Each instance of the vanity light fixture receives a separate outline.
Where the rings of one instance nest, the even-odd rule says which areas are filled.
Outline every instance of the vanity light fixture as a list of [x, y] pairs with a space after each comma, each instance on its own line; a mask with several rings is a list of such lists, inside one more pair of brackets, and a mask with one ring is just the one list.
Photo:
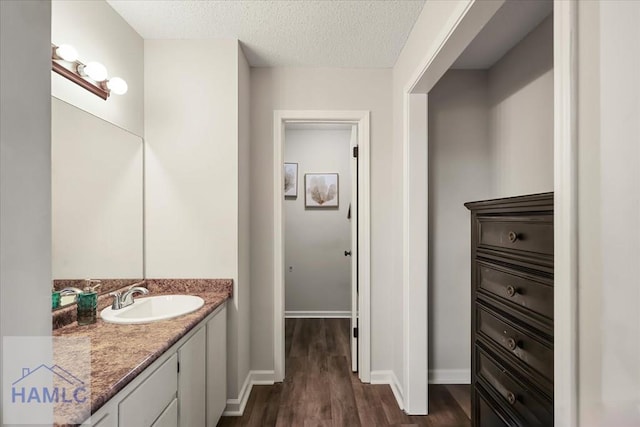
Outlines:
[[118, 77], [113, 77], [107, 81], [107, 88], [112, 92], [117, 95], [121, 95], [126, 93], [128, 89], [128, 85], [127, 85], [126, 81]]
[[78, 53], [76, 49], [70, 45], [65, 44], [58, 46], [55, 50], [55, 55], [65, 61], [72, 62], [77, 61], [78, 57]]
[[84, 64], [78, 60], [78, 53], [73, 46], [65, 44], [58, 46], [52, 44], [52, 70], [105, 100], [113, 93], [118, 95], [122, 95], [126, 93], [128, 89], [128, 85], [122, 78], [116, 77], [108, 78], [108, 73], [106, 67], [100, 63], [94, 61]]
[[84, 77], [88, 77], [93, 80], [97, 82], [102, 82], [106, 80], [108, 75], [107, 70], [105, 66], [98, 62], [93, 61], [85, 65], [81, 64], [77, 66], [77, 72]]

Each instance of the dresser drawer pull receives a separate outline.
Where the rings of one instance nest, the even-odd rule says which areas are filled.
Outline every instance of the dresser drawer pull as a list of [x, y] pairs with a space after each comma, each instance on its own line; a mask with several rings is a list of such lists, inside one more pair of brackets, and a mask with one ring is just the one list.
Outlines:
[[507, 399], [510, 405], [514, 405], [516, 403], [517, 399], [516, 395], [514, 393], [510, 392], [508, 392], [507, 395]]
[[509, 242], [514, 243], [518, 239], [518, 235], [517, 233], [513, 231], [509, 231], [508, 234], [508, 238]]
[[513, 297], [517, 292], [517, 291], [514, 286], [509, 285], [506, 289], [506, 292], [509, 297]]
[[518, 347], [518, 343], [513, 338], [509, 338], [507, 341], [507, 347], [511, 350], [513, 351], [514, 350]]

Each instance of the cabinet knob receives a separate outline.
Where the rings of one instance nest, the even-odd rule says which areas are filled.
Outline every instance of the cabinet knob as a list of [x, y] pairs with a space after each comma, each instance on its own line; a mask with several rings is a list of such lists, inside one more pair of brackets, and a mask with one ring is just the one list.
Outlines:
[[344, 256], [351, 256], [352, 254], [352, 252], [350, 251], [345, 250], [344, 252]]
[[513, 231], [509, 231], [508, 234], [508, 238], [509, 242], [514, 243], [518, 239], [518, 235], [517, 233]]
[[515, 350], [518, 346], [517, 342], [513, 338], [509, 338], [507, 341], [507, 346], [511, 351]]
[[506, 292], [509, 297], [513, 297], [516, 293], [516, 290], [514, 286], [509, 285], [506, 289]]
[[507, 399], [509, 403], [509, 404], [514, 405], [517, 400], [517, 398], [515, 394], [511, 392], [508, 392], [507, 395]]

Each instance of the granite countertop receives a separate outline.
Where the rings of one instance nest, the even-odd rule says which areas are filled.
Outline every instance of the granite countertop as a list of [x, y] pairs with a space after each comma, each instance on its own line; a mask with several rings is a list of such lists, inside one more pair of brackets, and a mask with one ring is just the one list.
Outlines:
[[[111, 297], [104, 295], [100, 296], [98, 302], [98, 319], [96, 323], [88, 326], [78, 326], [74, 316], [68, 314], [76, 309], [55, 311], [53, 337], [63, 337], [84, 338], [90, 340], [90, 355], [91, 415], [99, 409], [182, 337], [228, 299], [232, 297], [233, 281], [229, 279], [147, 279], [145, 285], [149, 291], [149, 296], [177, 294], [187, 294], [201, 296], [205, 302], [203, 307], [192, 313], [175, 318], [146, 324], [126, 325], [106, 323], [99, 316], [99, 311], [111, 304]], [[83, 362], [72, 345], [65, 341], [64, 345], [54, 345], [54, 359], [57, 365], [64, 367], [80, 366]], [[68, 424], [71, 419], [80, 424], [88, 414], [73, 414], [74, 408], [67, 405], [56, 405], [54, 411], [58, 425]], [[89, 367], [85, 366], [85, 372], [89, 372]], [[88, 365], [86, 359], [83, 364]]]

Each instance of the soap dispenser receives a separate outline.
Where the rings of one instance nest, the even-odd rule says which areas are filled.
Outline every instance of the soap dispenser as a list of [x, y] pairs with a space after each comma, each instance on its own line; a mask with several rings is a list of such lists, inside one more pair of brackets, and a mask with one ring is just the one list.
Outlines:
[[83, 291], [77, 295], [77, 321], [78, 325], [87, 325], [95, 323], [97, 318], [97, 299], [98, 295], [96, 290], [101, 284], [101, 280], [85, 279], [85, 287]]
[[56, 309], [60, 307], [60, 302], [61, 298], [60, 291], [56, 291], [55, 289], [52, 289], [52, 309]]

